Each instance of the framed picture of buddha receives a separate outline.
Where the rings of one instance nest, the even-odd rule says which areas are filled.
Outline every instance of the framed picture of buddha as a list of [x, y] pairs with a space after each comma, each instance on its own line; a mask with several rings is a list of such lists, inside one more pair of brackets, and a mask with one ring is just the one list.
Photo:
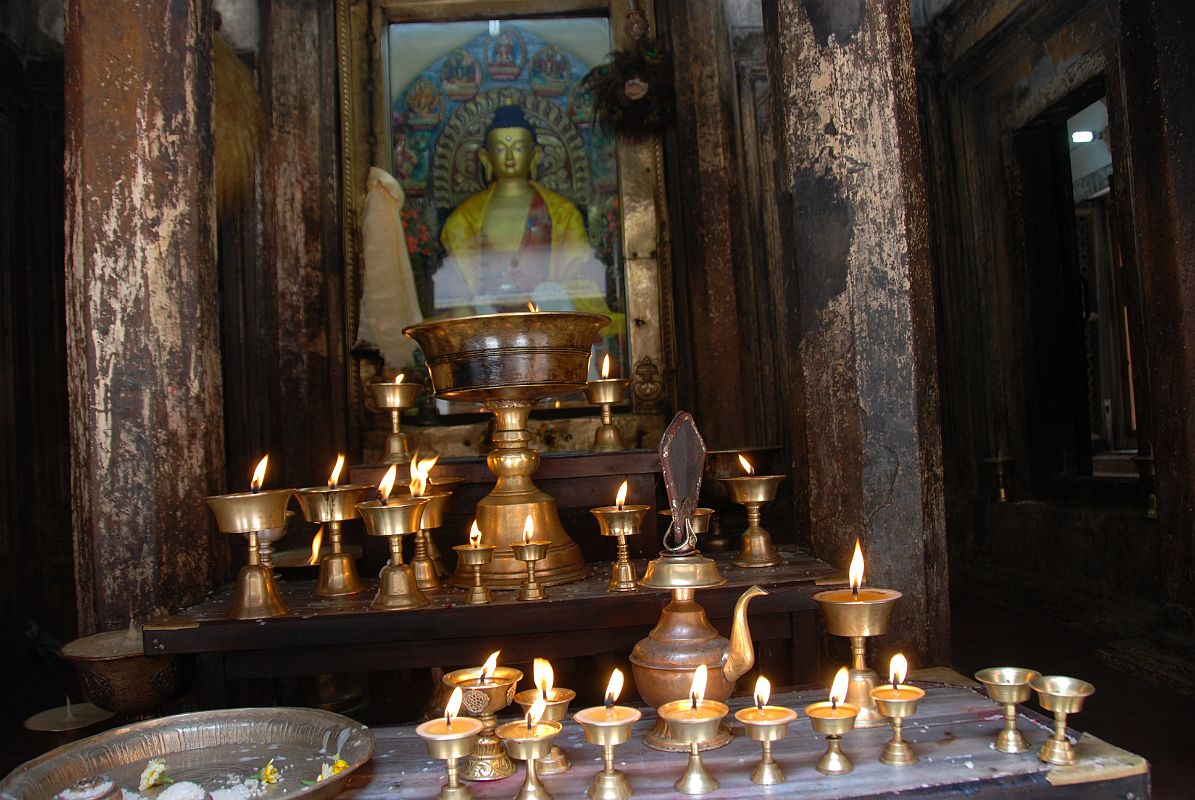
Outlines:
[[[364, 384], [397, 370], [418, 370], [421, 356], [400, 329], [421, 320], [533, 309], [593, 311], [611, 318], [594, 343], [591, 374], [608, 354], [619, 375], [633, 379], [627, 410], [651, 416], [666, 406], [666, 346], [670, 341], [661, 282], [667, 269], [661, 237], [664, 206], [659, 141], [623, 141], [600, 126], [582, 79], [621, 45], [631, 0], [539, 2], [434, 2], [427, 0], [338, 0], [344, 147], [344, 205], [348, 340], [372, 358], [355, 360], [350, 394], [359, 405]], [[457, 420], [477, 407], [437, 400], [435, 411]], [[561, 398], [555, 406], [582, 405], [581, 398]]]

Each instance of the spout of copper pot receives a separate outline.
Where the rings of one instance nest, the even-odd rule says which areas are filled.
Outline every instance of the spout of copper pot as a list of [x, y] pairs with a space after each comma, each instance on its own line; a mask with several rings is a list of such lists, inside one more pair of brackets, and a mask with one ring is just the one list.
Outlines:
[[751, 599], [768, 593], [759, 586], [752, 586], [742, 594], [736, 603], [733, 616], [733, 624], [727, 658], [722, 667], [722, 673], [725, 680], [731, 684], [753, 667], [755, 660], [755, 653], [747, 619], [747, 607]]

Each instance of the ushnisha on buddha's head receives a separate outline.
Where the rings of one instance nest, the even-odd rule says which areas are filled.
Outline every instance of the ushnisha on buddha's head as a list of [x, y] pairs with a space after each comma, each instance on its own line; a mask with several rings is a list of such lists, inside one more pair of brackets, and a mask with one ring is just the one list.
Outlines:
[[514, 181], [526, 181], [533, 176], [534, 167], [543, 150], [538, 146], [535, 131], [520, 107], [515, 105], [503, 105], [498, 108], [492, 121], [485, 131], [484, 148], [478, 152], [487, 184], [496, 178], [499, 182]]

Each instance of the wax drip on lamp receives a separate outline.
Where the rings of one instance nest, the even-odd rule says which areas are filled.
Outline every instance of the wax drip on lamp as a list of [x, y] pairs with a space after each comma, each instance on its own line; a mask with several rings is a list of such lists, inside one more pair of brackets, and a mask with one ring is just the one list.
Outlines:
[[328, 487], [337, 487], [341, 473], [345, 462], [345, 458], [344, 454], [338, 454], [336, 462], [327, 482]]
[[849, 684], [849, 671], [847, 667], [840, 667], [836, 674], [831, 687], [829, 698], [832, 710], [836, 710], [839, 703], [844, 702]]
[[392, 464], [378, 484], [379, 499], [382, 505], [385, 506], [389, 498], [395, 482], [397, 474], [397, 464]]
[[754, 475], [754, 468], [750, 461], [745, 458], [741, 453], [737, 456], [740, 463], [748, 476]]
[[463, 692], [460, 686], [455, 687], [445, 708], [445, 725], [447, 730], [451, 730], [453, 718], [458, 714], [463, 698]]
[[257, 464], [252, 476], [250, 486], [252, 493], [257, 493], [262, 487], [268, 463], [269, 457], [267, 453]]
[[549, 661], [542, 658], [535, 658], [533, 664], [533, 680], [534, 684], [539, 690], [539, 696], [541, 699], [548, 700], [552, 690], [554, 682], [554, 671]]
[[756, 706], [756, 708], [762, 711], [770, 698], [771, 686], [770, 681], [761, 674], [757, 679], [753, 695]]
[[707, 681], [707, 674], [708, 670], [705, 664], [700, 664], [695, 671], [691, 686], [690, 692], [691, 708], [696, 709], [699, 703], [703, 702]]
[[604, 704], [608, 715], [612, 711], [614, 704], [620, 695], [624, 685], [624, 676], [620, 669], [615, 668], [612, 672], [605, 691], [604, 698]]
[[488, 676], [496, 671], [497, 667], [497, 663], [501, 650], [493, 652], [486, 660], [481, 668], [479, 679], [479, 684], [484, 684]]
[[857, 596], [863, 580], [864, 574], [864, 561], [859, 540], [857, 537], [853, 556], [848, 571], [849, 582], [853, 596]]

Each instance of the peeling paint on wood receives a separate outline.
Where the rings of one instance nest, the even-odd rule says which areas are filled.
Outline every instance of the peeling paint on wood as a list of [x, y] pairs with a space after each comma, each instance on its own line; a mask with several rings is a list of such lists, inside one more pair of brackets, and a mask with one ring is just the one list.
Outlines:
[[108, 628], [197, 601], [210, 589], [210, 519], [202, 497], [221, 488], [223, 470], [222, 411], [214, 261], [211, 128], [211, 0], [127, 1], [80, 0], [68, 4], [66, 21], [67, 335], [71, 420], [73, 521], [80, 634]]

